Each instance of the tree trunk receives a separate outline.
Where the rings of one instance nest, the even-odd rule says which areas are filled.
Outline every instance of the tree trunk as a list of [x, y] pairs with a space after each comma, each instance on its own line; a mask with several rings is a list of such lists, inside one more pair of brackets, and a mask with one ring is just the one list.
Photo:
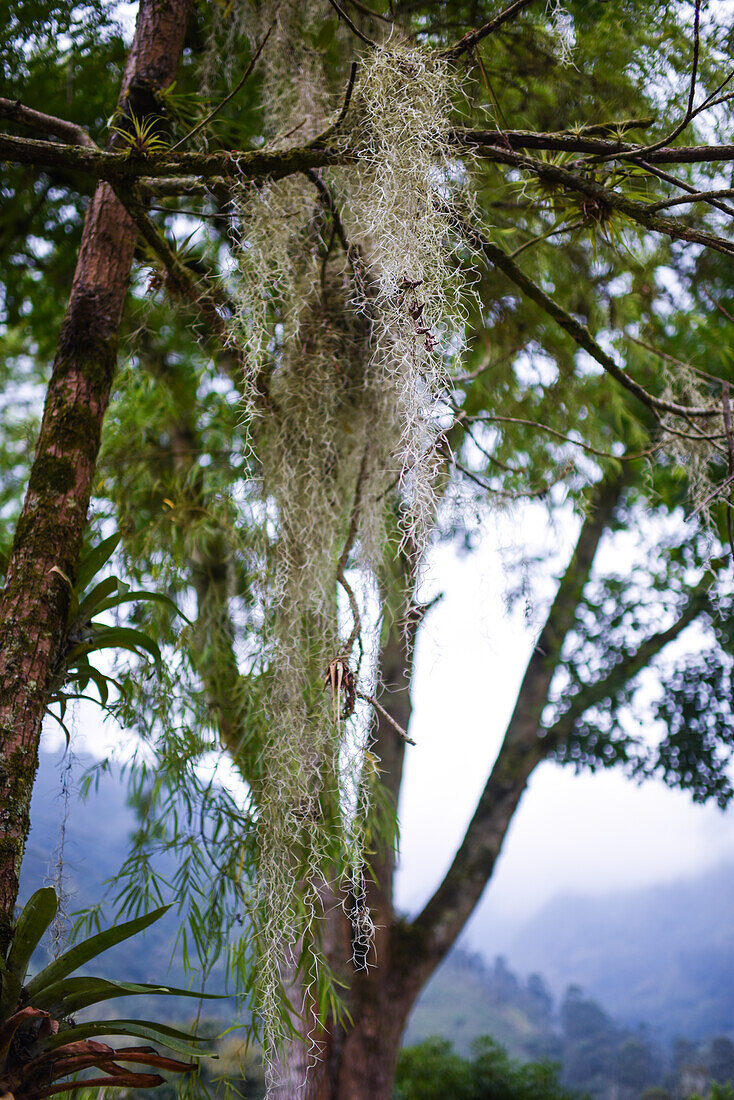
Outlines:
[[[45, 402], [43, 418], [23, 509], [18, 523], [0, 608], [3, 636], [0, 665], [0, 951], [5, 952], [11, 933], [21, 864], [30, 823], [29, 808], [37, 767], [41, 726], [52, 678], [62, 665], [70, 587], [76, 577], [96, 461], [116, 363], [118, 332], [138, 231], [108, 185], [102, 182], [96, 189], [86, 215], [80, 251]], [[181, 53], [190, 0], [141, 0], [135, 34], [122, 85], [118, 108], [126, 114], [146, 115], [161, 108], [157, 93], [172, 83]]]

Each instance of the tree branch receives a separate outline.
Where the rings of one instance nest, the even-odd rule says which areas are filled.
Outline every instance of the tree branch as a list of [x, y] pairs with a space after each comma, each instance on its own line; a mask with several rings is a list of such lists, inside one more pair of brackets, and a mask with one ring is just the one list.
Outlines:
[[455, 60], [463, 53], [470, 50], [483, 39], [493, 33], [531, 4], [535, 0], [516, 0], [494, 18], [477, 30], [469, 32], [465, 35], [451, 47], [440, 52], [437, 56], [446, 60]]
[[715, 235], [692, 228], [675, 219], [656, 214], [648, 204], [631, 199], [583, 174], [521, 154], [507, 154], [508, 162], [512, 162], [520, 169], [532, 172], [537, 178], [559, 185], [569, 191], [584, 195], [598, 204], [603, 209], [618, 210], [637, 223], [649, 230], [692, 243], [700, 244], [728, 255], [734, 255], [734, 243]]
[[9, 100], [0, 96], [0, 118], [4, 118], [17, 123], [55, 136], [71, 144], [93, 149], [97, 148], [96, 144], [85, 130], [80, 126], [72, 122], [48, 115], [26, 106], [19, 100]]
[[[505, 153], [528, 149], [551, 152], [556, 151], [573, 152], [611, 159], [615, 157], [643, 156], [640, 147], [620, 141], [564, 132], [540, 132], [516, 130], [481, 130], [454, 128], [450, 136], [458, 147], [472, 150], [482, 157], [486, 149], [492, 159], [502, 160]], [[734, 145], [712, 145], [665, 147], [644, 154], [646, 163], [671, 164], [708, 163], [734, 160]]]
[[708, 578], [693, 590], [688, 601], [676, 620], [669, 628], [658, 632], [644, 640], [636, 649], [625, 654], [606, 675], [591, 684], [587, 685], [572, 698], [569, 706], [543, 735], [547, 753], [560, 746], [572, 734], [575, 723], [592, 707], [601, 703], [630, 681], [650, 663], [670, 642], [674, 640], [705, 611], [711, 609], [708, 594], [712, 581]]
[[720, 415], [718, 407], [690, 407], [655, 397], [632, 379], [594, 339], [587, 328], [561, 307], [523, 272], [521, 268], [504, 252], [466, 222], [456, 219], [455, 223], [468, 242], [504, 273], [532, 300], [537, 304], [585, 351], [625, 388], [641, 401], [648, 409], [687, 417], [706, 418]]
[[0, 134], [0, 161], [25, 164], [40, 168], [63, 168], [84, 173], [110, 182], [129, 186], [140, 177], [156, 178], [192, 175], [202, 179], [221, 177], [233, 182], [280, 178], [309, 169], [353, 162], [354, 155], [328, 147], [323, 135], [304, 145], [283, 150], [251, 150], [240, 152], [166, 152], [147, 156], [131, 155], [127, 152], [116, 153], [70, 145]]
[[554, 600], [525, 672], [515, 708], [497, 758], [461, 845], [449, 870], [433, 896], [412, 923], [413, 940], [423, 945], [422, 951], [409, 965], [420, 972], [422, 978], [432, 972], [453, 944], [478, 902], [491, 875], [510, 822], [532, 772], [547, 752], [547, 747], [538, 736], [540, 720], [565, 639], [572, 628], [600, 541], [611, 522], [624, 482], [622, 476], [613, 476], [601, 483], [594, 492], [591, 509], [582, 526], [573, 556], [560, 583]]
[[347, 15], [337, 2], [337, 0], [328, 0], [340, 18], [351, 31], [358, 38], [364, 43], [372, 48], [376, 48], [376, 44], [358, 28], [351, 18]]

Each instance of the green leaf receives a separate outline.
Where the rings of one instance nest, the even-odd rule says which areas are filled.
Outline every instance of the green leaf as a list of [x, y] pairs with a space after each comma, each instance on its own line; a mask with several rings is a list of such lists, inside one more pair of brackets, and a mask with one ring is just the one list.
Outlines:
[[154, 602], [162, 604], [182, 618], [191, 626], [191, 621], [178, 607], [172, 599], [164, 594], [151, 591], [141, 590], [137, 591], [126, 591], [124, 595], [112, 597], [96, 610], [95, 615], [112, 607], [117, 607], [130, 602]]
[[200, 1051], [195, 1044], [204, 1040], [163, 1024], [144, 1020], [107, 1020], [83, 1024], [59, 1032], [44, 1043], [44, 1049], [54, 1049], [71, 1041], [80, 1041], [96, 1036], [126, 1036], [150, 1039], [178, 1053], [195, 1057], [215, 1057], [215, 1055]]
[[100, 624], [93, 624], [91, 640], [82, 643], [72, 648], [68, 655], [68, 668], [73, 667], [74, 663], [80, 658], [96, 651], [109, 648], [124, 649], [135, 652], [142, 650], [149, 653], [158, 666], [161, 661], [160, 649], [155, 641], [143, 632], [133, 628], [125, 627], [112, 627]]
[[121, 537], [120, 533], [115, 533], [91, 549], [82, 559], [80, 563], [77, 581], [77, 591], [83, 593], [94, 577], [106, 564], [120, 543]]
[[117, 593], [122, 586], [126, 592], [129, 586], [123, 586], [116, 576], [106, 578], [94, 586], [80, 603], [76, 618], [79, 622], [87, 622], [96, 614], [103, 610], [105, 605], [114, 606], [114, 602], [110, 605], [108, 599], [112, 593]]
[[4, 962], [0, 961], [0, 1019], [5, 1020], [13, 1013], [17, 1006], [20, 996], [22, 988], [22, 983], [15, 975], [8, 971]]
[[92, 639], [98, 648], [103, 648], [115, 647], [133, 649], [142, 649], [150, 654], [158, 665], [161, 660], [160, 650], [154, 639], [139, 629], [119, 626], [109, 627], [102, 624], [92, 624]]
[[23, 984], [31, 956], [57, 913], [58, 901], [55, 890], [49, 886], [35, 892], [28, 901], [21, 912], [14, 930], [13, 938], [8, 955], [6, 965], [8, 971]]
[[166, 905], [142, 916], [113, 927], [83, 941], [66, 952], [38, 973], [27, 985], [28, 1001], [33, 1002], [35, 997], [48, 986], [56, 983], [108, 949], [134, 936], [161, 918], [172, 906]]
[[218, 995], [204, 994], [189, 990], [183, 990], [163, 985], [118, 982], [100, 978], [80, 976], [66, 978], [46, 986], [32, 997], [33, 1006], [49, 1012], [56, 1018], [66, 1017], [93, 1005], [119, 997], [129, 995], [182, 996], [198, 999], [218, 999]]

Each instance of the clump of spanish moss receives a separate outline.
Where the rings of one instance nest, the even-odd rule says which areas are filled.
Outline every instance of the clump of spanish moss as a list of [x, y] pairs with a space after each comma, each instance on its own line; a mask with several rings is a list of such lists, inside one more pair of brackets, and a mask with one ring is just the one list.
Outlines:
[[450, 64], [413, 45], [395, 43], [373, 51], [363, 69], [354, 95], [359, 157], [357, 170], [343, 174], [346, 234], [359, 240], [374, 280], [374, 326], [372, 360], [383, 377], [385, 399], [401, 429], [394, 451], [401, 477], [407, 533], [422, 546], [435, 512], [435, 480], [443, 460], [439, 445], [440, 414], [451, 365], [457, 357], [463, 328], [463, 301], [467, 289], [457, 261], [457, 237], [452, 225], [457, 191], [466, 199], [465, 169], [448, 145], [451, 105], [458, 89]]
[[313, 967], [302, 971], [300, 1012], [308, 1013], [319, 962], [316, 931], [324, 897], [334, 898], [341, 880], [350, 888], [355, 962], [363, 964], [369, 952], [372, 916], [360, 901], [363, 870], [362, 831], [369, 788], [369, 718], [357, 705], [372, 674], [360, 612], [360, 590], [381, 571], [387, 508], [399, 513], [405, 538], [423, 548], [435, 512], [437, 476], [445, 459], [440, 442], [445, 391], [462, 332], [462, 281], [452, 225], [456, 194], [465, 189], [466, 172], [447, 145], [455, 83], [449, 64], [412, 45], [390, 43], [371, 52], [362, 67], [347, 117], [346, 139], [357, 153], [357, 166], [242, 188], [237, 197], [240, 247], [233, 282], [240, 307], [231, 335], [244, 349], [247, 363], [245, 425], [261, 468], [261, 506], [267, 518], [267, 567], [260, 592], [268, 713], [256, 791], [260, 853], [254, 918], [260, 958], [259, 1012], [270, 1057], [282, 1036], [279, 987], [284, 970], [294, 970], [298, 954], [308, 950]]

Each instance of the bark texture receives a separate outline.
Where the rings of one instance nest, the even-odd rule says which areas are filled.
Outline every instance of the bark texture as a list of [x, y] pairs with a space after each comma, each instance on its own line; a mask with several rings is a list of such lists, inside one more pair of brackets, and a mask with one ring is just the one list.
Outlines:
[[[71, 584], [75, 581], [104, 417], [114, 375], [120, 322], [138, 230], [107, 184], [101, 182], [93, 195], [85, 221], [81, 246], [47, 394], [37, 447], [0, 604], [0, 617], [3, 627], [0, 655], [0, 950], [5, 951], [10, 938], [20, 870], [29, 826], [30, 799], [38, 763], [38, 745], [50, 684], [62, 665]], [[121, 89], [119, 107], [123, 114], [149, 115], [160, 108], [157, 93], [172, 83], [181, 53], [190, 0], [141, 0], [135, 33]]]

